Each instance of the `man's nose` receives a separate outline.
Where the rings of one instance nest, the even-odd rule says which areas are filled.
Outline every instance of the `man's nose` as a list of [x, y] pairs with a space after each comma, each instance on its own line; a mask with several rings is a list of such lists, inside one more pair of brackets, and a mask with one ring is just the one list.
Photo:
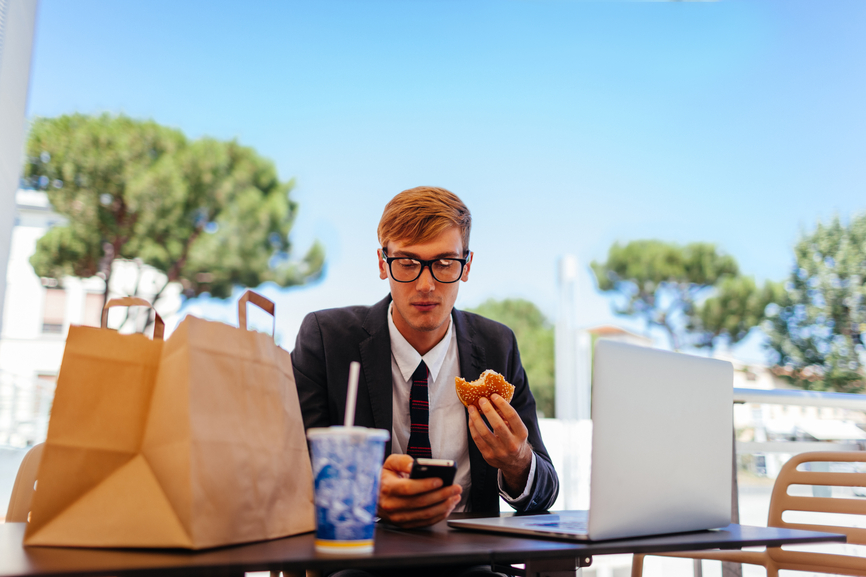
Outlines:
[[416, 282], [416, 289], [420, 292], [432, 292], [435, 288], [435, 280], [433, 277], [429, 266], [423, 267], [420, 275]]

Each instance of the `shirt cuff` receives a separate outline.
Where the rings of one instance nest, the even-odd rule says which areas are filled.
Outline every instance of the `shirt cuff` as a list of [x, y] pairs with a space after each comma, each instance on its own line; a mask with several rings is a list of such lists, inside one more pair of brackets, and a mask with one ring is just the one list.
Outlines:
[[536, 455], [534, 451], [532, 453], [531, 464], [528, 479], [525, 487], [522, 493], [513, 499], [504, 488], [503, 476], [501, 470], [498, 470], [498, 482], [499, 492], [502, 498], [509, 504], [516, 504], [528, 497], [531, 493], [534, 482], [536, 463]]

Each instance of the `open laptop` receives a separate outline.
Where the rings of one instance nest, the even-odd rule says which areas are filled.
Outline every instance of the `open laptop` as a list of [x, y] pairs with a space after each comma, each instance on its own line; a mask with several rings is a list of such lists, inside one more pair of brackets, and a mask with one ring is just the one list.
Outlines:
[[592, 453], [589, 511], [564, 511], [547, 514], [491, 518], [449, 520], [448, 525], [456, 528], [592, 541], [711, 529], [727, 526], [731, 521], [733, 367], [729, 362], [670, 352], [600, 339], [594, 348], [592, 384]]

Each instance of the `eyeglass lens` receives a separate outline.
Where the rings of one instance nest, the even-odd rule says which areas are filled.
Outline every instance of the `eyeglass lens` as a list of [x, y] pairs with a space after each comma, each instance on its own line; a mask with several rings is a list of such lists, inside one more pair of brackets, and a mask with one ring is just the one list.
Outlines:
[[[449, 259], [440, 259], [430, 263], [430, 268], [434, 279], [440, 282], [454, 282], [458, 280], [462, 274], [463, 266], [460, 261]], [[395, 280], [403, 282], [410, 282], [415, 280], [421, 275], [422, 269], [421, 263], [413, 259], [397, 259], [392, 261], [390, 266], [392, 275]]]

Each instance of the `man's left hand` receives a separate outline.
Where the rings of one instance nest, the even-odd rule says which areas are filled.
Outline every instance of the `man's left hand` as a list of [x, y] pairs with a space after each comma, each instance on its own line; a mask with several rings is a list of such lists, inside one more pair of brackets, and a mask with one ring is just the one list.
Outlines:
[[502, 472], [506, 491], [513, 496], [519, 495], [526, 486], [532, 458], [532, 450], [527, 441], [528, 431], [516, 410], [499, 395], [494, 393], [489, 399], [481, 398], [478, 403], [492, 430], [485, 424], [479, 411], [473, 406], [468, 407], [470, 433], [486, 462]]

